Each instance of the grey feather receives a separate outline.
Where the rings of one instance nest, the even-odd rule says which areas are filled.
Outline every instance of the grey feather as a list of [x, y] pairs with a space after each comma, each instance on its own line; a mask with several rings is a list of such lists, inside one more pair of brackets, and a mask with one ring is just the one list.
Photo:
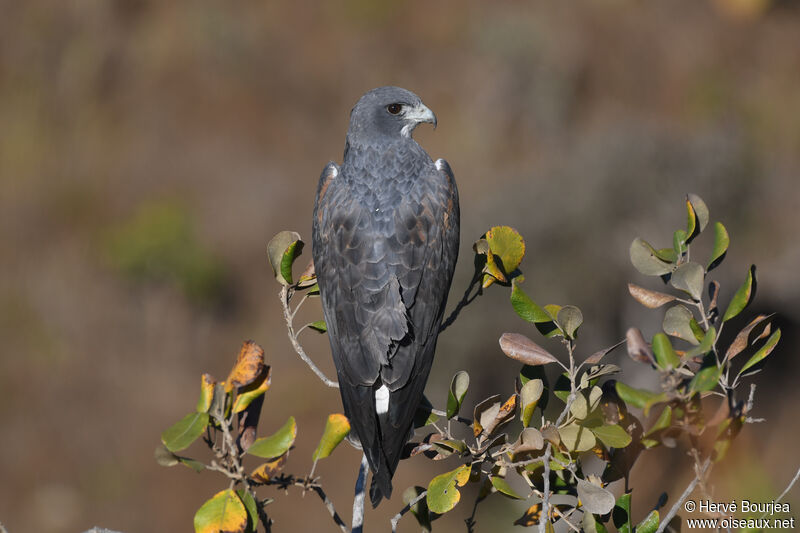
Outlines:
[[[435, 122], [435, 118], [414, 93], [394, 87], [383, 87], [364, 94], [352, 111], [342, 168], [330, 163], [324, 168], [318, 187], [313, 220], [313, 255], [333, 357], [336, 366], [345, 413], [367, 456], [374, 479], [370, 491], [373, 505], [391, 494], [391, 480], [406, 441], [429, 374], [459, 247], [459, 208], [455, 180], [448, 164], [441, 159], [435, 163], [409, 135], [418, 121]], [[375, 409], [374, 391], [384, 384], [391, 390], [388, 412], [379, 416]], [[393, 115], [391, 105], [399, 103], [402, 111]]]

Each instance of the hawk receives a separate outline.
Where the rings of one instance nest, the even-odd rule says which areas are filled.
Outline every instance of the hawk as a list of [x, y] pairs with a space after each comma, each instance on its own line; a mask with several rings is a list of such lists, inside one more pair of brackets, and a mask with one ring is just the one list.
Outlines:
[[361, 97], [352, 110], [341, 167], [331, 161], [323, 170], [318, 186], [313, 217], [312, 254], [345, 414], [365, 453], [372, 475], [370, 497], [373, 507], [392, 494], [391, 481], [410, 433], [432, 364], [439, 331], [459, 249], [459, 213], [458, 194], [453, 174], [446, 160], [433, 161], [411, 135], [419, 123], [437, 124], [435, 114], [413, 93], [402, 88], [386, 86], [371, 90]]

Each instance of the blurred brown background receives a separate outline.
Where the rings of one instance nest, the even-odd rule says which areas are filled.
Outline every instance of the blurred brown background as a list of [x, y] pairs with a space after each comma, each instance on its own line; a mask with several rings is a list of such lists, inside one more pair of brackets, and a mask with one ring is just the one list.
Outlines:
[[[272, 432], [292, 413], [298, 419], [299, 437], [287, 469], [305, 474], [327, 413], [341, 409], [336, 391], [326, 390], [292, 352], [282, 326], [275, 283], [264, 257], [267, 239], [282, 229], [296, 229], [308, 240], [316, 180], [328, 159], [340, 160], [350, 109], [360, 95], [376, 85], [395, 84], [414, 90], [438, 114], [439, 128], [420, 128], [415, 136], [433, 157], [447, 157], [460, 183], [463, 250], [450, 303], [458, 300], [471, 273], [471, 243], [493, 224], [511, 224], [527, 238], [526, 290], [541, 303], [573, 303], [585, 312], [580, 350], [587, 354], [619, 339], [630, 324], [655, 333], [663, 314], [638, 307], [626, 293], [627, 279], [655, 288], [659, 285], [636, 274], [627, 259], [629, 243], [637, 234], [659, 245], [670, 245], [671, 231], [685, 225], [683, 195], [695, 191], [728, 228], [733, 243], [718, 276], [728, 299], [754, 261], [761, 275], [756, 310], [778, 311], [786, 335], [760, 376], [756, 413], [769, 421], [745, 429], [713, 479], [717, 497], [768, 501], [782, 491], [797, 467], [797, 349], [800, 204], [800, 4], [793, 0], [727, 0], [524, 2], [463, 0], [456, 2], [172, 2], [87, 0], [58, 2], [0, 2], [0, 419], [0, 520], [12, 533], [81, 531], [95, 524], [127, 532], [190, 531], [195, 509], [226, 483], [216, 475], [158, 467], [152, 457], [160, 432], [193, 408], [202, 371], [224, 378], [243, 340], [252, 338], [265, 347], [274, 375], [261, 420], [262, 433]], [[428, 391], [441, 406], [452, 373], [465, 368], [474, 378], [467, 406], [492, 392], [510, 393], [518, 366], [500, 353], [496, 339], [506, 330], [534, 333], [509, 308], [507, 291], [493, 286], [442, 338]], [[633, 471], [635, 519], [651, 509], [661, 489], [677, 495], [688, 480], [688, 458], [680, 451], [659, 450]], [[334, 530], [320, 502], [293, 489], [272, 508], [277, 531]], [[359, 454], [345, 446], [316, 471], [347, 520]], [[482, 505], [476, 518], [482, 531], [509, 530], [526, 505], [497, 498]], [[396, 477], [396, 492], [455, 465], [417, 458], [403, 463]], [[439, 531], [461, 531], [474, 496], [468, 490], [460, 507], [435, 525]], [[367, 526], [389, 529], [384, 519], [400, 509], [399, 497], [367, 514]], [[307, 336], [306, 349], [331, 373], [326, 338]], [[322, 315], [312, 304], [302, 318], [311, 321]], [[629, 382], [647, 383], [648, 375], [629, 374]], [[620, 352], [611, 361], [631, 367]], [[409, 517], [401, 529], [418, 529]], [[205, 459], [201, 445], [189, 450]], [[800, 509], [797, 489], [789, 497]]]

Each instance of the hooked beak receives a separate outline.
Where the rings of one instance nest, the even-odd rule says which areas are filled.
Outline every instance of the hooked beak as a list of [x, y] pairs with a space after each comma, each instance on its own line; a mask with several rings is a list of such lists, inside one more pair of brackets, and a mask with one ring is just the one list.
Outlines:
[[404, 118], [410, 122], [413, 122], [414, 126], [420, 123], [429, 123], [433, 124], [435, 130], [437, 123], [437, 119], [435, 115], [428, 107], [421, 103], [416, 106], [411, 108], [406, 113]]

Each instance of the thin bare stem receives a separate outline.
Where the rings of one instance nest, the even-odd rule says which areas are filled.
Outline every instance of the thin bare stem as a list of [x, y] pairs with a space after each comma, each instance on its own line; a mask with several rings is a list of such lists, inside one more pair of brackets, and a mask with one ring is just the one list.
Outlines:
[[326, 386], [333, 388], [339, 388], [338, 383], [328, 378], [314, 363], [307, 355], [297, 339], [297, 334], [294, 329], [293, 324], [293, 314], [289, 307], [289, 287], [282, 286], [280, 294], [280, 298], [289, 339], [295, 351], [300, 357]]
[[352, 533], [363, 533], [363, 526], [365, 506], [366, 481], [368, 469], [368, 462], [365, 454], [363, 454], [359, 470], [359, 472], [355, 487], [355, 493], [353, 505]]
[[[542, 513], [539, 522], [539, 533], [545, 533], [546, 529], [546, 525], [549, 521], [549, 513], [550, 505], [549, 501], [550, 485], [550, 462], [552, 455], [552, 443], [548, 442], [543, 459], [544, 463], [542, 503]], [[570, 381], [570, 394], [567, 399], [566, 405], [555, 422], [555, 427], [559, 426], [567, 415], [576, 396], [575, 376], [576, 372], [574, 358], [574, 342], [569, 339], [567, 346], [569, 355], [570, 365], [568, 370]]]
[[451, 313], [439, 328], [439, 333], [443, 332], [448, 327], [453, 324], [461, 310], [472, 302], [482, 292], [480, 288], [478, 290], [474, 295], [470, 296], [470, 294], [475, 285], [480, 281], [481, 277], [480, 271], [476, 271], [462, 298]]
[[394, 516], [390, 521], [392, 529], [392, 533], [396, 533], [397, 526], [402, 516], [408, 512], [415, 505], [428, 494], [426, 489], [413, 499]]
[[709, 457], [697, 470], [695, 476], [669, 511], [664, 517], [656, 533], [662, 533], [664, 531], [688, 497], [705, 476], [711, 464], [711, 460]]
[[[777, 503], [781, 501], [791, 489], [794, 485], [800, 478], [800, 468], [799, 468], [790, 482], [784, 490], [774, 501]], [[774, 510], [772, 513], [765, 513], [759, 518], [764, 519], [766, 516], [774, 514]]]
[[311, 487], [311, 488], [320, 498], [334, 521], [339, 528], [343, 533], [347, 533], [347, 527], [345, 523], [338, 514], [333, 504], [320, 486], [316, 485]]

